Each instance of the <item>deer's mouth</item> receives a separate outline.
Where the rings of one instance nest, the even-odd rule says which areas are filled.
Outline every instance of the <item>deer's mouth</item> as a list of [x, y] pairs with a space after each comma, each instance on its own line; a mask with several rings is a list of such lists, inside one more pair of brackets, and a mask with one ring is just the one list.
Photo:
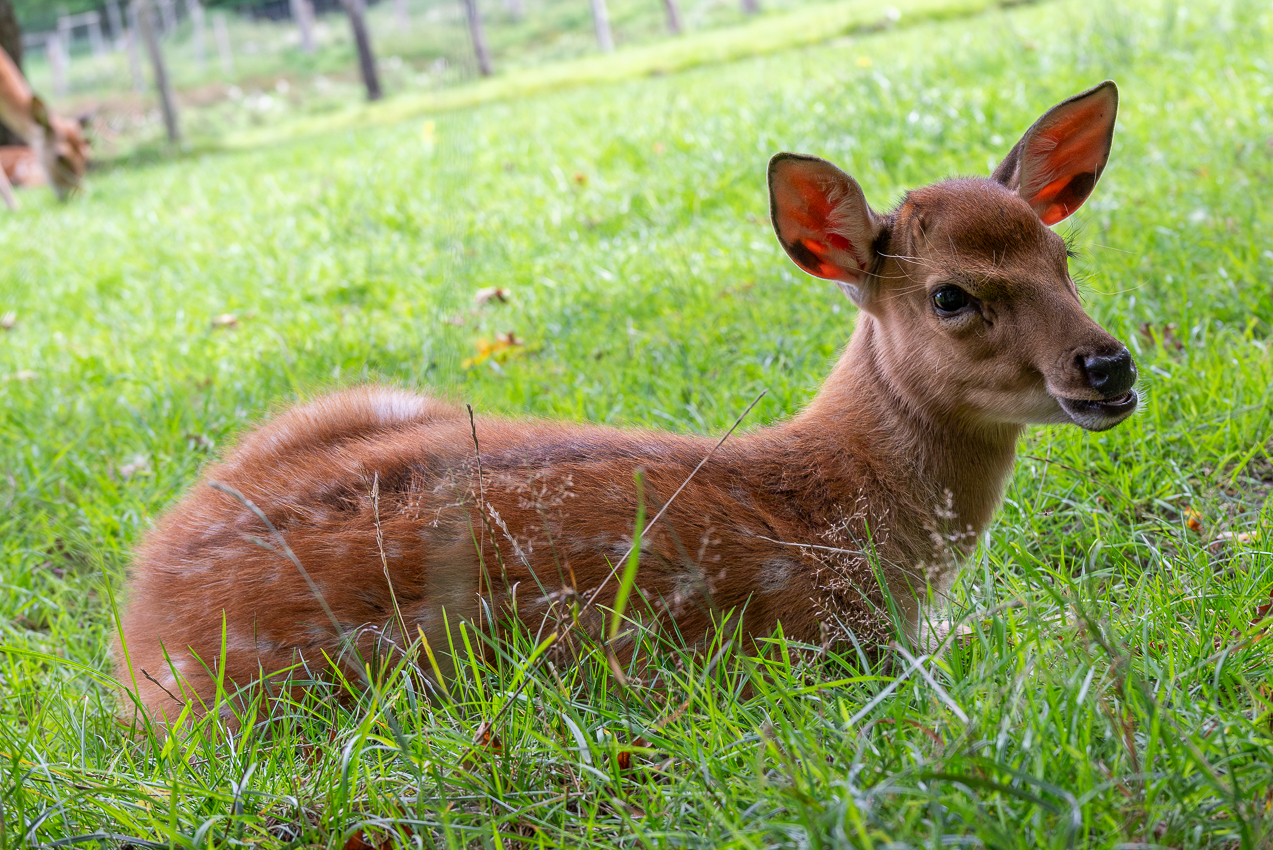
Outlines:
[[1111, 428], [1123, 421], [1136, 409], [1139, 399], [1135, 390], [1129, 390], [1125, 393], [1111, 399], [1085, 400], [1057, 397], [1059, 404], [1074, 423], [1087, 430], [1100, 431]]

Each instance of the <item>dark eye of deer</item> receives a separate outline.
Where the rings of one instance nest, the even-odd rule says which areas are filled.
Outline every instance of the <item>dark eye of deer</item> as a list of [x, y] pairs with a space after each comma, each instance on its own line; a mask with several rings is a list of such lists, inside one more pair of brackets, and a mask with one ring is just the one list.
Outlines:
[[933, 303], [940, 314], [950, 315], [956, 313], [969, 305], [970, 299], [966, 292], [954, 285], [948, 285], [940, 288], [933, 294]]

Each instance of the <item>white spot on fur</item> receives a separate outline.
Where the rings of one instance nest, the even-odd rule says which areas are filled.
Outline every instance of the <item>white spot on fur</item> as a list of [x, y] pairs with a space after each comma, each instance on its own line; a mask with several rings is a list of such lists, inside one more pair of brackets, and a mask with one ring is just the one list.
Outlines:
[[375, 396], [372, 400], [372, 410], [381, 422], [388, 424], [408, 422], [419, 417], [423, 411], [423, 407], [416, 397], [400, 393], [385, 393]]
[[789, 559], [780, 557], [768, 560], [761, 566], [758, 577], [760, 588], [763, 593], [776, 593], [788, 589], [797, 568], [795, 563]]
[[229, 633], [227, 637], [227, 652], [236, 655], [265, 655], [277, 647], [272, 642], [264, 639], [257, 635], [242, 633]]

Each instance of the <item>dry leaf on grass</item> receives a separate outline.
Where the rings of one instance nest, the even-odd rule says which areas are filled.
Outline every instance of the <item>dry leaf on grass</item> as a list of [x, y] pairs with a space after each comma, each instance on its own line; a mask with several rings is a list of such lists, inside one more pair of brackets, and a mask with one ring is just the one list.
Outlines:
[[1253, 540], [1253, 535], [1249, 532], [1240, 532], [1227, 531], [1216, 534], [1207, 547], [1214, 553], [1219, 552], [1226, 544], [1233, 543], [1240, 543], [1244, 544], [1249, 543]]
[[1190, 506], [1186, 505], [1183, 509], [1182, 515], [1185, 520], [1186, 527], [1193, 532], [1201, 534], [1203, 529], [1202, 516], [1199, 512]]
[[126, 480], [140, 473], [149, 471], [149, 458], [145, 455], [140, 453], [133, 456], [129, 461], [118, 468], [119, 475], [122, 479]]
[[473, 736], [471, 749], [463, 761], [466, 765], [478, 759], [483, 752], [498, 756], [503, 754], [502, 741], [489, 722], [483, 722]]
[[504, 362], [516, 349], [524, 346], [524, 341], [513, 332], [497, 333], [494, 341], [483, 338], [477, 341], [477, 354], [473, 357], [465, 359], [461, 364], [464, 369], [470, 369], [492, 359], [498, 362]]
[[506, 288], [494, 286], [480, 289], [475, 293], [474, 300], [477, 306], [484, 306], [493, 301], [501, 303], [506, 303], [511, 292]]
[[1167, 323], [1162, 326], [1161, 332], [1157, 331], [1151, 323], [1145, 321], [1139, 328], [1140, 335], [1151, 345], [1157, 346], [1161, 337], [1161, 343], [1164, 348], [1179, 352], [1184, 348], [1184, 344], [1176, 335], [1177, 325], [1173, 323]]

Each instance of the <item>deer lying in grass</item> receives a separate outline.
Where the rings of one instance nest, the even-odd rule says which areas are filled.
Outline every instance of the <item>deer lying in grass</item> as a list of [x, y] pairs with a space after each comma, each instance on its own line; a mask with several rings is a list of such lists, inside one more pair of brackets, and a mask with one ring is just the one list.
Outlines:
[[0, 48], [0, 121], [25, 141], [30, 147], [7, 146], [2, 149], [7, 183], [10, 178], [17, 185], [32, 185], [40, 180], [30, 167], [32, 157], [61, 200], [80, 187], [82, 178], [87, 169], [89, 144], [83, 133], [82, 122], [65, 119], [51, 113], [41, 99], [33, 93], [26, 80], [8, 53]]
[[[1138, 405], [1129, 350], [1085, 314], [1068, 271], [1066, 245], [1049, 228], [1083, 204], [1108, 161], [1117, 105], [1117, 88], [1109, 81], [1057, 105], [1031, 127], [989, 179], [954, 179], [914, 190], [888, 215], [870, 210], [856, 181], [827, 161], [781, 153], [768, 164], [771, 216], [779, 240], [795, 263], [812, 275], [835, 281], [861, 312], [849, 345], [812, 403], [795, 417], [722, 443], [671, 433], [471, 416], [458, 406], [396, 389], [368, 387], [339, 392], [287, 411], [245, 437], [162, 521], [137, 552], [123, 621], [118, 673], [154, 718], [171, 722], [186, 702], [202, 714], [218, 694], [288, 668], [338, 663], [355, 682], [358, 663], [424, 636], [436, 651], [447, 648], [447, 624], [462, 620], [499, 626], [511, 612], [532, 630], [572, 617], [571, 602], [598, 593], [601, 610], [616, 597], [612, 571], [631, 549], [639, 498], [667, 512], [640, 537], [636, 581], [647, 616], [692, 644], [705, 640], [721, 612], [741, 612], [743, 633], [759, 640], [781, 630], [795, 640], [880, 647], [894, 635], [895, 616], [912, 638], [920, 632], [924, 604], [945, 591], [991, 519], [1013, 466], [1016, 440], [1028, 423], [1068, 423], [1102, 431], [1126, 419]], [[583, 607], [583, 628], [598, 633], [602, 613]]]

